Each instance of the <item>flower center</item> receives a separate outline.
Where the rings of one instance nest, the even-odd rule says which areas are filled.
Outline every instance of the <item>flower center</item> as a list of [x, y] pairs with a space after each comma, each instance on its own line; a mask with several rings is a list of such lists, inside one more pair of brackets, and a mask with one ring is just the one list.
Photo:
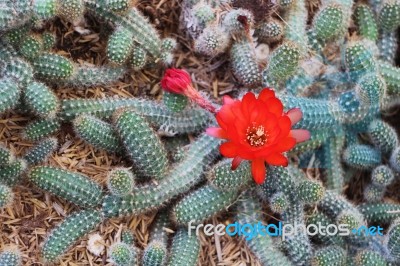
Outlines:
[[248, 127], [246, 131], [246, 141], [251, 145], [249, 146], [258, 147], [263, 146], [267, 141], [268, 134], [267, 133], [265, 130], [264, 126], [261, 125], [257, 126], [253, 125], [253, 126]]

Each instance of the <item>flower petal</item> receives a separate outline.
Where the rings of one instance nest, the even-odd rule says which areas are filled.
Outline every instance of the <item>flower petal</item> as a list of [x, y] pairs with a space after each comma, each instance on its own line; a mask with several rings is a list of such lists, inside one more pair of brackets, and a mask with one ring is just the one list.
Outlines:
[[241, 157], [237, 156], [232, 160], [232, 163], [231, 170], [235, 170], [240, 164], [243, 160]]
[[226, 105], [231, 104], [235, 102], [235, 100], [230, 97], [231, 96], [226, 95], [224, 96], [223, 97], [223, 104]]
[[264, 160], [260, 159], [256, 160], [253, 160], [251, 166], [251, 170], [254, 181], [258, 184], [262, 184], [263, 183], [265, 179], [266, 171]]
[[228, 136], [224, 130], [220, 128], [211, 127], [206, 129], [206, 134], [213, 137], [218, 138], [227, 139], [228, 137]]
[[263, 100], [261, 101], [266, 101], [271, 98], [274, 98], [275, 96], [275, 92], [269, 88], [264, 88], [260, 93], [258, 97], [258, 99]]
[[297, 143], [306, 141], [310, 139], [311, 135], [311, 134], [308, 130], [300, 129], [295, 129], [290, 131], [292, 137], [295, 138]]
[[226, 157], [231, 158], [236, 157], [237, 155], [237, 147], [234, 143], [230, 142], [226, 142], [222, 144], [221, 143], [220, 150], [221, 154]]
[[294, 109], [290, 109], [287, 113], [287, 116], [290, 118], [292, 126], [294, 125], [302, 119], [303, 114], [300, 108], [292, 108]]
[[266, 103], [266, 107], [267, 107], [269, 111], [277, 116], [281, 116], [283, 112], [283, 105], [281, 101], [277, 98], [270, 98]]
[[288, 164], [288, 159], [283, 155], [279, 153], [273, 153], [264, 158], [266, 160], [268, 164], [276, 166], [285, 166], [285, 168]]

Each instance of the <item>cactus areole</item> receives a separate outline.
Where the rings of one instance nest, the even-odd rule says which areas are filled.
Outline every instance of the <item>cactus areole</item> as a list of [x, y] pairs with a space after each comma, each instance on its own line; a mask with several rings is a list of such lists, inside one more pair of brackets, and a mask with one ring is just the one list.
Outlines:
[[274, 91], [268, 88], [264, 88], [257, 98], [254, 94], [250, 92], [245, 95], [242, 100], [235, 100], [226, 95], [224, 98], [224, 104], [215, 116], [220, 128], [208, 128], [207, 133], [212, 136], [228, 140], [220, 146], [220, 151], [223, 156], [230, 158], [234, 158], [232, 162], [232, 169], [236, 169], [242, 160], [251, 160], [251, 170], [254, 181], [258, 184], [264, 183], [266, 172], [265, 163], [277, 166], [288, 166], [288, 159], [282, 154], [292, 149], [297, 143], [310, 139], [310, 132], [306, 130], [298, 129], [293, 130], [290, 128], [302, 118], [302, 113], [300, 109], [294, 108], [284, 113], [282, 102], [275, 96]]

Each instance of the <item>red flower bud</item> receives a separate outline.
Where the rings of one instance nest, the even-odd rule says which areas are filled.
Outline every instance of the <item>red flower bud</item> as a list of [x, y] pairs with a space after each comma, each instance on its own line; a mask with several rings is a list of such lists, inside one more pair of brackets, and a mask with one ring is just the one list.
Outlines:
[[171, 69], [167, 69], [162, 80], [161, 81], [161, 85], [163, 89], [164, 90], [171, 93], [180, 94], [185, 94], [185, 92], [188, 88], [192, 86], [192, 82], [190, 77], [188, 73], [185, 71], [180, 69], [172, 68]]

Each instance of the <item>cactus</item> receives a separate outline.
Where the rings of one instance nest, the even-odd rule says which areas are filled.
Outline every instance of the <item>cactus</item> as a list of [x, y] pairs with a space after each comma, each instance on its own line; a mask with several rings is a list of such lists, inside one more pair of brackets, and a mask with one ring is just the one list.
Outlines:
[[[13, 200], [14, 195], [12, 189], [6, 185], [0, 184], [0, 209], [5, 207], [10, 204]], [[1, 266], [1, 262], [0, 264]]]
[[398, 1], [392, 0], [388, 0], [390, 1], [385, 1], [382, 5], [379, 16], [379, 23], [382, 30], [386, 32], [390, 32], [396, 30], [396, 29], [400, 24], [400, 4]]
[[259, 67], [256, 60], [254, 48], [251, 43], [244, 39], [245, 40], [240, 40], [234, 43], [232, 47], [230, 52], [230, 56], [232, 61], [232, 68], [236, 78], [244, 85], [248, 87], [255, 87], [260, 85], [261, 81], [261, 76], [260, 72]]
[[396, 67], [395, 67], [389, 63], [382, 61], [378, 61], [379, 70], [387, 85], [387, 89], [386, 93], [389, 95], [400, 95], [400, 81], [399, 77], [400, 73], [400, 69]]
[[133, 245], [134, 243], [134, 236], [131, 230], [127, 229], [123, 229], [125, 230], [122, 230], [121, 235], [121, 242], [122, 242], [128, 245]]
[[285, 42], [274, 50], [271, 55], [269, 61], [267, 68], [263, 72], [263, 85], [266, 86], [269, 84], [274, 84], [285, 81], [294, 75], [298, 67], [301, 57], [301, 52], [298, 46], [294, 43], [289, 42]]
[[105, 65], [104, 66], [84, 67], [86, 66], [77, 67], [74, 72], [70, 77], [58, 81], [62, 84], [67, 86], [80, 87], [102, 86], [109, 85], [118, 81], [126, 72], [126, 68], [118, 66], [117, 67]]
[[177, 224], [184, 225], [192, 221], [195, 223], [199, 223], [209, 218], [225, 209], [235, 201], [238, 195], [237, 191], [220, 191], [208, 185], [205, 186], [200, 188], [189, 194], [176, 204], [173, 210], [173, 219]]
[[325, 184], [327, 189], [335, 190], [339, 193], [341, 191], [344, 183], [344, 171], [341, 162], [340, 158], [342, 150], [344, 146], [345, 138], [343, 135], [339, 135], [328, 139], [324, 144], [321, 151], [322, 157], [322, 166], [325, 178]]
[[168, 234], [165, 229], [169, 226], [170, 222], [169, 218], [169, 214], [164, 210], [162, 210], [157, 213], [155, 220], [151, 228], [151, 230], [149, 238], [149, 242], [160, 242], [164, 244], [166, 246], [168, 243]]
[[143, 68], [146, 64], [147, 60], [147, 56], [145, 51], [141, 48], [136, 46], [132, 48], [132, 52], [131, 54], [128, 62], [131, 67], [133, 67], [134, 70], [139, 70]]
[[57, 148], [58, 144], [58, 140], [55, 138], [50, 137], [45, 139], [40, 142], [35, 146], [32, 148], [25, 154], [24, 159], [29, 165], [35, 165], [46, 161], [53, 151]]
[[[248, 30], [244, 24], [252, 25], [254, 20], [253, 14], [249, 11], [245, 9], [233, 9], [228, 12], [223, 19], [222, 24], [225, 29], [231, 34], [239, 34], [244, 33]], [[247, 21], [246, 23], [242, 23], [237, 19], [240, 17], [244, 17]]]
[[93, 207], [98, 206], [101, 202], [103, 195], [101, 187], [96, 183], [84, 175], [57, 168], [45, 166], [37, 166], [30, 169], [28, 176], [29, 180], [35, 184], [35, 185], [44, 190], [54, 194], [82, 207]]
[[13, 153], [2, 144], [0, 144], [0, 167], [1, 167], [5, 166], [9, 164], [13, 161], [14, 161], [15, 157]]
[[24, 139], [32, 141], [37, 141], [42, 139], [56, 132], [60, 129], [60, 122], [56, 119], [45, 119], [41, 120], [37, 120], [27, 125], [24, 130], [23, 134], [22, 134]]
[[130, 158], [134, 162], [135, 168], [140, 174], [146, 177], [153, 177], [157, 179], [161, 179], [168, 167], [167, 153], [160, 139], [155, 133], [146, 120], [134, 110], [124, 109], [117, 111], [113, 118], [116, 128], [120, 136]]
[[128, 169], [124, 168], [116, 168], [109, 172], [109, 173], [107, 177], [107, 184], [108, 188], [113, 195], [120, 196], [124, 196], [132, 192], [132, 190], [135, 184], [135, 177], [132, 172]]
[[0, 253], [0, 266], [21, 266], [22, 264], [22, 257], [20, 251], [15, 248], [10, 248]]
[[24, 39], [19, 48], [19, 53], [25, 58], [29, 60], [31, 60], [37, 57], [43, 50], [44, 49], [42, 40], [37, 36], [30, 36], [25, 39]]
[[360, 4], [355, 7], [354, 13], [355, 21], [358, 27], [358, 31], [360, 35], [361, 36], [370, 40], [375, 41], [378, 39], [378, 27], [373, 12], [368, 5]]
[[377, 202], [381, 201], [384, 195], [385, 189], [384, 187], [380, 187], [374, 184], [370, 184], [364, 188], [364, 199], [368, 202]]
[[346, 210], [348, 211], [352, 211], [355, 215], [362, 216], [360, 213], [349, 201], [339, 194], [333, 191], [326, 191], [323, 198], [322, 199], [319, 203], [318, 205], [324, 213], [326, 213], [330, 218], [334, 219], [342, 212]]
[[99, 1], [98, 5], [107, 10], [110, 10], [114, 12], [118, 12], [122, 13], [128, 10], [128, 9], [130, 5], [130, 0], [101, 0], [103, 1]]
[[272, 19], [267, 22], [260, 23], [257, 27], [256, 31], [256, 35], [260, 41], [262, 41], [270, 43], [276, 42], [281, 40], [283, 36], [283, 26], [281, 22], [275, 19]]
[[358, 206], [358, 208], [365, 218], [369, 223], [389, 223], [396, 218], [400, 217], [400, 207], [398, 204], [382, 203], [365, 203], [367, 204], [362, 204]]
[[72, 61], [62, 56], [55, 54], [48, 53], [44, 53], [37, 57], [33, 62], [34, 71], [36, 76], [41, 79], [48, 81], [52, 81], [57, 82], [61, 80], [69, 78], [73, 74], [74, 68]]
[[123, 266], [136, 265], [137, 257], [136, 251], [135, 251], [133, 247], [130, 246], [125, 243], [120, 242], [116, 242], [118, 243], [115, 243], [110, 247], [109, 256], [112, 262], [117, 266]]
[[15, 58], [10, 61], [7, 64], [2, 72], [3, 72], [4, 77], [13, 79], [16, 83], [17, 82], [19, 86], [24, 87], [30, 83], [32, 81], [33, 77], [33, 71], [31, 65], [27, 62], [23, 60], [18, 58]]
[[4, 112], [16, 106], [17, 105], [20, 93], [20, 90], [17, 85], [12, 80], [8, 79], [1, 79], [0, 82], [0, 96], [1, 94], [0, 103], [0, 113]]
[[[361, 227], [366, 225], [363, 215], [359, 212], [354, 212], [353, 214], [352, 210], [344, 210], [337, 216], [336, 220], [336, 224], [338, 225], [343, 224], [347, 224], [350, 231], [353, 232], [353, 230], [357, 230]], [[344, 236], [344, 238], [347, 242], [349, 244], [358, 247], [364, 247], [368, 245], [368, 242], [366, 234], [365, 236], [362, 232], [360, 233], [354, 234], [354, 233]]]
[[343, 32], [345, 21], [344, 22], [345, 17], [343, 7], [339, 5], [335, 4], [331, 4], [327, 6], [322, 8], [321, 8], [318, 14], [314, 17], [313, 23], [312, 30], [315, 34], [315, 37], [322, 42], [326, 42], [330, 40], [334, 39], [340, 36]]
[[345, 62], [347, 71], [349, 75], [352, 80], [356, 81], [366, 74], [373, 73], [376, 69], [376, 63], [373, 54], [370, 49], [368, 49], [364, 43], [360, 42], [356, 42], [348, 45], [346, 49], [345, 56]]
[[45, 32], [44, 34], [43, 32], [42, 38], [43, 46], [43, 50], [48, 51], [55, 46], [56, 42], [56, 36], [51, 33], [47, 32]]
[[59, 104], [57, 96], [45, 85], [37, 82], [34, 82], [26, 87], [24, 95], [25, 96], [25, 100], [32, 111], [37, 115], [44, 118], [54, 118], [57, 112], [58, 112]]
[[167, 108], [173, 112], [179, 112], [185, 109], [188, 104], [188, 100], [186, 96], [178, 94], [171, 93], [164, 91], [163, 94], [163, 101], [165, 106], [167, 106]]
[[219, 163], [212, 169], [207, 177], [209, 181], [211, 186], [215, 187], [217, 190], [226, 191], [235, 191], [243, 188], [250, 183], [251, 179], [250, 171], [250, 167], [249, 163], [245, 162], [241, 164], [238, 168], [233, 171], [231, 169], [231, 160], [224, 160]]
[[45, 20], [52, 18], [56, 16], [57, 10], [57, 1], [55, 0], [37, 0], [33, 1], [33, 13], [39, 18]]
[[22, 175], [25, 171], [27, 167], [27, 162], [21, 159], [17, 159], [13, 161], [8, 165], [0, 167], [0, 184], [5, 184], [11, 186], [13, 186], [19, 183], [22, 179]]
[[323, 146], [322, 148], [324, 148], [323, 144], [328, 140], [332, 133], [328, 131], [324, 130], [316, 130], [311, 133], [311, 138], [308, 140], [304, 142], [298, 144], [292, 149], [289, 152], [293, 154], [300, 154], [304, 152], [309, 151], [315, 150]]
[[228, 33], [224, 31], [221, 27], [210, 26], [205, 29], [197, 38], [195, 44], [195, 49], [199, 52], [209, 56], [216, 56], [226, 51], [230, 43], [230, 41]]
[[400, 146], [394, 149], [390, 157], [390, 165], [394, 171], [399, 172], [400, 172]]
[[98, 116], [109, 117], [117, 109], [125, 107], [132, 107], [142, 115], [153, 125], [158, 128], [163, 128], [175, 134], [195, 133], [201, 130], [211, 121], [211, 115], [205, 110], [198, 108], [192, 108], [178, 113], [174, 113], [170, 111], [165, 107], [151, 101], [132, 99], [114, 99], [106, 98], [104, 99], [86, 99], [64, 100], [61, 105], [61, 117], [66, 120], [71, 119], [81, 114], [90, 114]]
[[344, 151], [343, 158], [344, 162], [348, 165], [354, 168], [360, 169], [364, 169], [368, 170], [373, 168], [381, 163], [381, 154], [375, 149], [367, 145], [356, 144], [349, 147]]
[[400, 231], [399, 220], [395, 220], [391, 225], [387, 232], [387, 234], [385, 240], [385, 244], [389, 254], [392, 260], [396, 261], [396, 262], [400, 260], [400, 248], [399, 244], [400, 238]]
[[307, 204], [312, 204], [317, 202], [320, 201], [323, 196], [325, 192], [325, 190], [322, 184], [318, 182], [310, 180], [306, 180], [304, 181], [303, 181], [299, 184], [297, 193], [300, 200]]
[[384, 165], [380, 165], [373, 170], [371, 174], [371, 181], [374, 185], [382, 187], [385, 187], [389, 185], [394, 179], [394, 175], [392, 171], [389, 167]]
[[286, 22], [284, 37], [288, 40], [296, 43], [301, 50], [301, 54], [305, 53], [308, 46], [307, 34], [306, 33], [306, 28], [308, 16], [308, 13], [305, 2], [304, 0], [297, 0], [291, 5], [286, 13], [284, 18]]
[[132, 51], [133, 47], [133, 33], [129, 30], [123, 27], [119, 27], [114, 30], [113, 34], [109, 38], [107, 49], [107, 56], [110, 61], [116, 64], [122, 64], [126, 62]]
[[103, 200], [103, 212], [105, 216], [112, 217], [121, 215], [138, 214], [151, 210], [160, 206], [178, 195], [187, 191], [201, 180], [202, 175], [205, 165], [215, 159], [220, 141], [203, 135], [195, 142], [191, 144], [186, 154], [186, 158], [174, 166], [159, 183], [157, 186], [147, 186], [135, 189], [132, 194], [124, 197], [108, 196]]
[[203, 27], [215, 19], [215, 13], [211, 5], [201, 2], [197, 3], [199, 4], [194, 5], [191, 11], [198, 24]]
[[94, 229], [101, 222], [102, 218], [99, 212], [95, 210], [90, 209], [77, 212], [70, 215], [53, 230], [45, 241], [42, 251], [42, 255], [44, 259], [48, 262], [56, 262], [59, 257], [62, 256], [65, 251], [67, 251], [70, 246], [79, 239]]
[[386, 260], [386, 259], [377, 253], [372, 251], [362, 251], [358, 253], [355, 259], [356, 266], [373, 266], [371, 265], [378, 266], [386, 266], [390, 265]]
[[395, 58], [397, 49], [398, 46], [396, 37], [395, 32], [391, 32], [387, 33], [384, 33], [378, 41], [379, 55], [380, 59], [389, 63], [394, 63]]
[[0, 31], [6, 31], [15, 28], [24, 24], [29, 20], [30, 16], [30, 1], [26, 0], [17, 0], [10, 2], [5, 2], [1, 3], [0, 22]]
[[167, 251], [165, 245], [162, 243], [157, 241], [153, 241], [145, 248], [143, 256], [143, 260], [142, 262], [143, 266], [162, 266], [165, 264], [167, 255]]
[[173, 239], [172, 245], [169, 258], [167, 265], [170, 266], [196, 266], [200, 251], [200, 243], [198, 238], [192, 231], [189, 236], [189, 232], [183, 228], [179, 228], [175, 235]]
[[281, 192], [277, 192], [270, 197], [270, 207], [273, 212], [281, 214], [287, 209], [289, 204], [290, 204], [288, 198], [285, 194]]
[[335, 246], [327, 246], [316, 251], [312, 259], [311, 260], [311, 266], [340, 266], [344, 265], [345, 261], [345, 252], [342, 248]]
[[[317, 243], [329, 246], [335, 246], [344, 247], [345, 244], [342, 236], [338, 235], [331, 235], [327, 234], [323, 235], [321, 234], [317, 234], [311, 237], [317, 242]], [[307, 225], [312, 224], [318, 225], [320, 222], [321, 226], [327, 226], [330, 224], [334, 224], [334, 221], [324, 214], [319, 212], [317, 212], [307, 218]]]
[[106, 151], [115, 153], [121, 150], [121, 146], [119, 138], [115, 130], [112, 125], [93, 116], [89, 115], [81, 115], [74, 119], [73, 123], [74, 129], [77, 135], [83, 140], [97, 148], [106, 150]]
[[391, 153], [393, 149], [397, 146], [398, 146], [399, 141], [395, 129], [390, 126], [390, 125], [386, 123], [381, 120], [374, 120], [369, 126], [368, 131], [369, 137], [370, 135], [371, 140], [376, 147], [380, 149], [382, 153]]

